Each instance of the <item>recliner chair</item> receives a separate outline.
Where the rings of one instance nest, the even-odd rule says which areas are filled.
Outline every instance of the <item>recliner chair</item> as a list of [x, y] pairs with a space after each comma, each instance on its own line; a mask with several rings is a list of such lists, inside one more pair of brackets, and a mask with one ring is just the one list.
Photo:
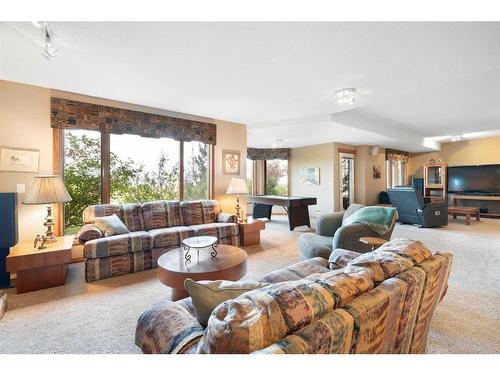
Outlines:
[[424, 199], [419, 191], [413, 187], [397, 187], [388, 189], [389, 197], [392, 205], [397, 208], [399, 216], [399, 221], [403, 223], [416, 224], [422, 227], [436, 227], [448, 225], [448, 207], [447, 203], [428, 203], [424, 201]]

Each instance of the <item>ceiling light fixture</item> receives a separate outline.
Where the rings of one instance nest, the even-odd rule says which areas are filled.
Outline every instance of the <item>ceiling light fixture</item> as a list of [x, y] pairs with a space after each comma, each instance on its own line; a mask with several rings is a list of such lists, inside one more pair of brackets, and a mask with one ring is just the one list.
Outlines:
[[284, 139], [275, 139], [272, 143], [272, 148], [279, 148], [283, 145]]
[[348, 104], [352, 105], [355, 104], [356, 100], [357, 100], [358, 92], [356, 88], [342, 88], [335, 91], [335, 97], [339, 105]]
[[457, 134], [459, 135], [452, 135], [451, 137], [451, 141], [453, 142], [457, 142], [463, 140], [463, 135], [461, 134]]
[[53, 34], [49, 28], [46, 22], [40, 21], [32, 21], [33, 24], [38, 28], [42, 30], [45, 43], [44, 50], [43, 48], [42, 54], [47, 60], [52, 61], [57, 54], [57, 49], [54, 43], [53, 38]]

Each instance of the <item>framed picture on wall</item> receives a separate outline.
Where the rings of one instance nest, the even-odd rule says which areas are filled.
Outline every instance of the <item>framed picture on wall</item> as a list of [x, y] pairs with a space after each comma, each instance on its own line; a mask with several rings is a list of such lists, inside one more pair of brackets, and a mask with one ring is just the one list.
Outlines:
[[35, 150], [19, 149], [12, 148], [0, 147], [0, 171], [17, 172], [24, 172], [37, 173], [39, 170], [39, 150]]
[[312, 185], [316, 185], [316, 186], [320, 185], [320, 169], [318, 168], [302, 168], [300, 171], [299, 176], [299, 180], [300, 184]]
[[240, 175], [240, 171], [241, 157], [240, 151], [234, 150], [222, 150], [222, 163], [223, 163], [222, 167], [223, 175]]
[[373, 178], [376, 179], [380, 179], [381, 177], [381, 167], [378, 165], [374, 165], [373, 168]]

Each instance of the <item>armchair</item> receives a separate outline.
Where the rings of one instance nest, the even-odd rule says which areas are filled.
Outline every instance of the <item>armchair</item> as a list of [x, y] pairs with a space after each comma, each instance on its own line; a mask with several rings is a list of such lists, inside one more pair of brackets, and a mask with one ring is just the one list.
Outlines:
[[436, 227], [448, 225], [448, 208], [447, 203], [430, 203], [426, 202], [419, 191], [413, 187], [396, 187], [388, 190], [388, 192], [392, 205], [397, 208], [400, 222], [419, 225], [421, 227]]
[[359, 242], [360, 237], [376, 237], [390, 240], [394, 227], [394, 225], [382, 236], [365, 224], [355, 223], [343, 225], [346, 220], [351, 214], [365, 206], [361, 204], [353, 204], [344, 212], [337, 212], [318, 217], [316, 224], [316, 233], [303, 233], [299, 239], [299, 246], [302, 260], [318, 257], [328, 259], [333, 249], [340, 248], [363, 253], [371, 251], [370, 245]]

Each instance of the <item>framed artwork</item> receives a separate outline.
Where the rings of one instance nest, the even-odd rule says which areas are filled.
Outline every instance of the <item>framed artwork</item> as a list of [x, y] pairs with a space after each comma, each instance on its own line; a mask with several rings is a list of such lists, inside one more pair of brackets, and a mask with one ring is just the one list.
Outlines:
[[373, 178], [376, 179], [380, 179], [381, 177], [381, 167], [378, 165], [374, 165], [373, 168]]
[[240, 151], [234, 150], [222, 150], [222, 163], [223, 163], [222, 167], [223, 175], [240, 175]]
[[300, 170], [299, 177], [299, 183], [301, 184], [312, 185], [316, 185], [316, 186], [320, 185], [320, 169], [318, 168], [303, 168]]
[[39, 172], [39, 150], [31, 150], [0, 147], [0, 171], [17, 172], [26, 172], [35, 173]]

